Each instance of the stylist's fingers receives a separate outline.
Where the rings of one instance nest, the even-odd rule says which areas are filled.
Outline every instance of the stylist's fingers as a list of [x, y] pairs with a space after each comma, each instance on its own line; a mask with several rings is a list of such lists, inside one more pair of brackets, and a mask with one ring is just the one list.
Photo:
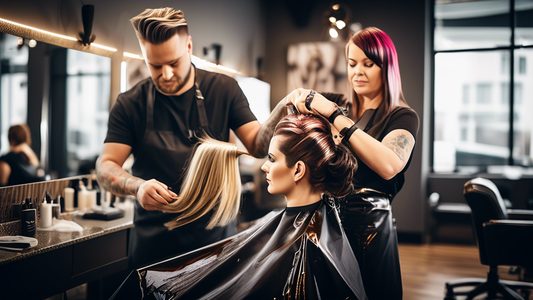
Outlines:
[[287, 100], [287, 101], [292, 103], [296, 105], [296, 102], [301, 94], [305, 91], [303, 90], [305, 89], [299, 88], [294, 90], [286, 96]]
[[164, 189], [158, 181], [154, 179], [146, 181], [139, 187], [137, 194], [137, 198], [142, 207], [148, 210], [160, 210], [170, 202], [164, 198], [161, 194], [165, 191]]
[[305, 112], [311, 114], [313, 113], [313, 111], [308, 109], [305, 104], [306, 102], [307, 97], [308, 97], [311, 90], [306, 90], [302, 93], [301, 93], [297, 100], [295, 104], [299, 111], [301, 112]]
[[156, 181], [160, 186], [161, 187], [157, 189], [158, 194], [162, 196], [168, 203], [171, 203], [177, 199], [178, 195], [171, 190], [168, 186], [161, 182], [157, 181]]

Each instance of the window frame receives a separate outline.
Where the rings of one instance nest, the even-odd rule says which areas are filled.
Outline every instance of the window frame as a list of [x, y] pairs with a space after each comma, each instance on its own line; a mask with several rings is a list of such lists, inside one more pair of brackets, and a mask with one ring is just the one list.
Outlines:
[[[434, 170], [435, 138], [436, 123], [435, 112], [435, 99], [436, 71], [435, 58], [437, 54], [442, 53], [476, 52], [485, 51], [508, 51], [507, 59], [508, 63], [507, 67], [505, 71], [509, 72], [509, 92], [508, 96], [509, 114], [508, 118], [509, 126], [507, 146], [509, 150], [509, 156], [507, 159], [507, 166], [521, 165], [515, 162], [514, 154], [515, 112], [515, 90], [516, 86], [515, 77], [515, 71], [519, 71], [520, 56], [515, 57], [515, 51], [519, 49], [533, 49], [533, 45], [516, 45], [515, 37], [516, 35], [516, 17], [515, 0], [509, 0], [509, 27], [511, 30], [510, 42], [508, 46], [503, 46], [483, 48], [478, 48], [435, 50], [435, 32], [436, 28], [435, 8], [437, 0], [433, 0], [431, 7], [431, 15], [430, 17], [432, 29], [430, 34], [431, 40], [431, 68], [432, 78], [430, 88], [431, 105], [430, 110], [431, 129], [429, 135], [431, 141], [429, 147], [430, 152], [429, 159], [429, 163], [430, 173], [437, 174], [444, 174]], [[478, 99], [478, 91], [479, 83], [475, 86], [469, 86], [470, 93], [468, 96], [469, 103], [477, 103]], [[454, 165], [454, 173], [457, 173], [457, 168], [462, 166]], [[490, 165], [480, 165], [479, 168], [486, 168]]]

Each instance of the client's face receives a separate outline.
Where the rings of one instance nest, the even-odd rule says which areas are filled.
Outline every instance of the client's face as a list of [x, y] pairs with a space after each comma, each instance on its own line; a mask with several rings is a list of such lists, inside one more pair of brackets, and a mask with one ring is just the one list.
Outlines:
[[280, 152], [279, 147], [281, 141], [283, 140], [278, 136], [274, 136], [271, 141], [268, 152], [268, 160], [263, 164], [261, 168], [266, 174], [268, 186], [268, 192], [272, 194], [284, 195], [285, 196], [289, 194], [293, 189], [295, 185], [294, 175], [295, 167], [289, 168], [286, 164], [286, 158], [284, 154]]

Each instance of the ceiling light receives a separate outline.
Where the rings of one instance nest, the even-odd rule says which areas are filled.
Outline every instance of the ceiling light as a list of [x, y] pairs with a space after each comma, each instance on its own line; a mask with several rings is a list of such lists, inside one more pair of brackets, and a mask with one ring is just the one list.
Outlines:
[[330, 28], [329, 31], [329, 33], [332, 38], [336, 38], [338, 37], [338, 33], [336, 29], [335, 31], [335, 28]]

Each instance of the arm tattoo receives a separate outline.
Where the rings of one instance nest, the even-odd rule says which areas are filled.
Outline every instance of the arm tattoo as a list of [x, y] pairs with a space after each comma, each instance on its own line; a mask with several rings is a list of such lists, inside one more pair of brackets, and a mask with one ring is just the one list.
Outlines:
[[125, 171], [119, 166], [111, 162], [103, 163], [98, 160], [96, 165], [97, 179], [99, 184], [106, 190], [116, 195], [121, 196], [132, 195], [136, 196], [138, 190], [140, 186], [145, 180], [135, 177], [131, 175]]
[[408, 160], [410, 156], [413, 144], [412, 138], [407, 135], [403, 133], [401, 133], [389, 139], [385, 140], [384, 139], [383, 144], [390, 149], [404, 162]]
[[279, 102], [271, 113], [269, 117], [261, 126], [259, 130], [255, 139], [255, 147], [256, 151], [253, 155], [254, 157], [259, 158], [265, 157], [268, 151], [268, 147], [276, 126], [280, 119], [286, 115], [286, 107], [284, 99]]

